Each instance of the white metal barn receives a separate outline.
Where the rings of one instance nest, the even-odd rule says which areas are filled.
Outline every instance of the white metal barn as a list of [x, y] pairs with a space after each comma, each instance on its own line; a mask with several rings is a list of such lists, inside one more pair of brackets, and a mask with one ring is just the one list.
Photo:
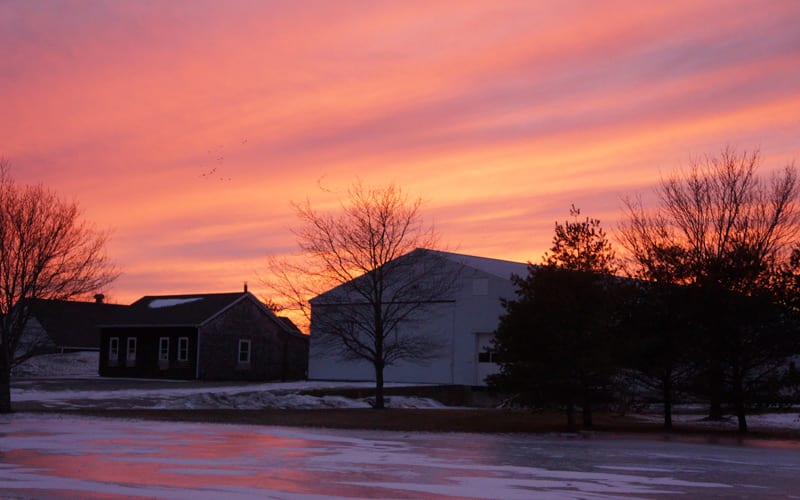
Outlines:
[[[488, 258], [422, 249], [418, 249], [397, 259], [416, 254], [417, 259], [421, 258], [435, 260], [437, 268], [443, 268], [455, 277], [455, 285], [451, 288], [446, 300], [438, 300], [426, 307], [422, 317], [416, 318], [411, 324], [399, 326], [402, 335], [402, 328], [413, 328], [435, 340], [440, 347], [435, 350], [436, 357], [421, 363], [401, 361], [384, 369], [384, 382], [447, 384], [475, 386], [485, 385], [484, 377], [498, 370], [498, 365], [492, 362], [490, 354], [485, 352], [485, 347], [489, 346], [503, 309], [499, 298], [515, 298], [511, 275], [526, 276], [528, 264]], [[321, 315], [332, 314], [330, 308], [355, 307], [343, 301], [332, 306], [329, 296], [342, 287], [337, 287], [311, 299], [312, 317], [310, 333], [309, 378], [319, 380], [371, 381], [375, 379], [373, 366], [365, 360], [346, 359], [331, 352], [330, 347], [322, 344], [320, 327], [326, 323]], [[425, 280], [423, 271], [414, 279]], [[426, 267], [416, 265], [410, 269], [422, 270]]]

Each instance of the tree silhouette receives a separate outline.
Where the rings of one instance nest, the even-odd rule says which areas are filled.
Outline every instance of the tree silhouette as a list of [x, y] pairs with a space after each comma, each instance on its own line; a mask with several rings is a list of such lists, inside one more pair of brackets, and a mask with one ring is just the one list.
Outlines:
[[[790, 346], [797, 333], [791, 322], [784, 323], [786, 342], [775, 336], [776, 320], [790, 316], [772, 307], [777, 298], [770, 285], [776, 272], [788, 259], [790, 246], [796, 241], [799, 221], [797, 172], [793, 165], [787, 166], [766, 182], [757, 175], [760, 159], [758, 152], [740, 154], [730, 147], [717, 156], [693, 163], [688, 171], [677, 173], [662, 181], [658, 190], [660, 206], [647, 211], [639, 200], [626, 200], [627, 220], [620, 226], [620, 242], [630, 252], [633, 274], [647, 281], [685, 285], [697, 288], [704, 307], [703, 315], [698, 319], [704, 333], [696, 338], [698, 359], [703, 363], [712, 419], [722, 418], [722, 401], [728, 397], [735, 406], [740, 430], [747, 430], [745, 414], [748, 399], [759, 385], [752, 382], [774, 376], [796, 350]], [[778, 340], [783, 351], [774, 348]]]
[[359, 181], [351, 187], [339, 213], [325, 213], [315, 210], [308, 201], [295, 206], [301, 224], [295, 232], [300, 250], [299, 260], [272, 261], [273, 280], [267, 284], [292, 307], [310, 315], [311, 344], [345, 360], [364, 360], [372, 365], [376, 382], [374, 408], [384, 408], [384, 368], [401, 360], [423, 363], [437, 355], [439, 345], [419, 329], [409, 327], [426, 310], [452, 294], [457, 277], [434, 252], [416, 250], [435, 248], [438, 237], [432, 226], [425, 225], [421, 213], [421, 199], [412, 200], [396, 185], [379, 188], [365, 187]]
[[68, 299], [96, 293], [111, 283], [118, 276], [108, 261], [104, 250], [109, 233], [96, 231], [92, 226], [80, 220], [80, 211], [76, 203], [63, 201], [53, 192], [40, 185], [17, 185], [10, 175], [8, 162], [0, 159], [0, 317], [0, 400], [0, 413], [11, 412], [10, 383], [10, 369], [31, 355], [37, 345], [29, 344], [22, 352], [18, 348], [30, 315], [26, 302], [30, 299]]
[[501, 389], [523, 391], [533, 403], [557, 403], [566, 409], [568, 430], [575, 431], [575, 409], [578, 404], [582, 407], [584, 428], [592, 427], [592, 411], [598, 391], [602, 390], [614, 368], [614, 345], [609, 337], [615, 322], [615, 291], [619, 282], [613, 275], [616, 270], [614, 252], [598, 220], [593, 218], [577, 219], [581, 212], [573, 205], [570, 211], [573, 220], [555, 224], [555, 233], [550, 251], [544, 255], [542, 266], [529, 265], [528, 277], [514, 277], [518, 298], [503, 302], [506, 312], [501, 319], [492, 345], [501, 361], [501, 372], [489, 379], [490, 385]]

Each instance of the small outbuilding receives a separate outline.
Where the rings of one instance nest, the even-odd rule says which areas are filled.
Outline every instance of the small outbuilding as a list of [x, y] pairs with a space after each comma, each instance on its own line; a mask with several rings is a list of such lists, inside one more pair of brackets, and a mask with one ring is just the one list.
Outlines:
[[246, 291], [235, 293], [145, 296], [129, 306], [114, 322], [100, 326], [100, 345], [99, 372], [100, 376], [216, 380], [293, 380], [306, 378], [308, 358], [308, 339], [287, 318], [279, 318], [252, 294]]
[[31, 299], [26, 302], [29, 317], [18, 347], [18, 352], [38, 354], [84, 351], [98, 351], [100, 344], [100, 336], [98, 325], [113, 322], [128, 306], [103, 303], [103, 295], [98, 294], [93, 302], [43, 299]]

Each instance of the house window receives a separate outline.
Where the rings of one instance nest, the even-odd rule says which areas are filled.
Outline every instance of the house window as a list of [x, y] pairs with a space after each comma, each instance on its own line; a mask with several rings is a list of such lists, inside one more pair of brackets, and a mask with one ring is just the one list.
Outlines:
[[188, 337], [180, 337], [178, 340], [178, 355], [177, 360], [183, 362], [188, 361], [188, 341], [189, 341]]
[[478, 359], [479, 363], [502, 363], [502, 356], [490, 349], [482, 351], [478, 355]]
[[119, 360], [119, 337], [111, 337], [109, 340], [109, 345], [108, 358], [109, 366], [116, 366]]
[[169, 337], [159, 337], [159, 361], [168, 361], [169, 357]]
[[238, 356], [238, 364], [249, 364], [251, 357], [251, 341], [246, 339], [239, 339]]
[[129, 337], [127, 340], [127, 349], [126, 360], [128, 366], [135, 366], [136, 358], [136, 349], [137, 341], [136, 337]]

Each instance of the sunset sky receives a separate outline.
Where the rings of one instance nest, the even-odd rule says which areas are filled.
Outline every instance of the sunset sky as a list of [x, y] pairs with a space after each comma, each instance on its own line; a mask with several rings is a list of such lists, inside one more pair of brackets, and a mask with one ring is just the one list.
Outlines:
[[128, 303], [145, 294], [236, 291], [246, 280], [258, 295], [267, 256], [294, 252], [292, 200], [331, 208], [356, 178], [371, 186], [393, 182], [426, 201], [425, 216], [436, 225], [448, 250], [519, 261], [538, 261], [551, 242], [554, 221], [566, 219], [572, 202], [614, 234], [624, 195], [650, 194], [662, 175], [730, 145], [742, 150], [760, 149], [766, 171], [800, 159], [800, 1], [478, 1], [51, 1], [5, 0], [0, 5], [0, 156], [11, 162], [12, 174], [21, 183], [41, 182], [82, 205], [86, 219], [114, 232], [107, 252], [123, 274], [106, 293], [113, 302]]

